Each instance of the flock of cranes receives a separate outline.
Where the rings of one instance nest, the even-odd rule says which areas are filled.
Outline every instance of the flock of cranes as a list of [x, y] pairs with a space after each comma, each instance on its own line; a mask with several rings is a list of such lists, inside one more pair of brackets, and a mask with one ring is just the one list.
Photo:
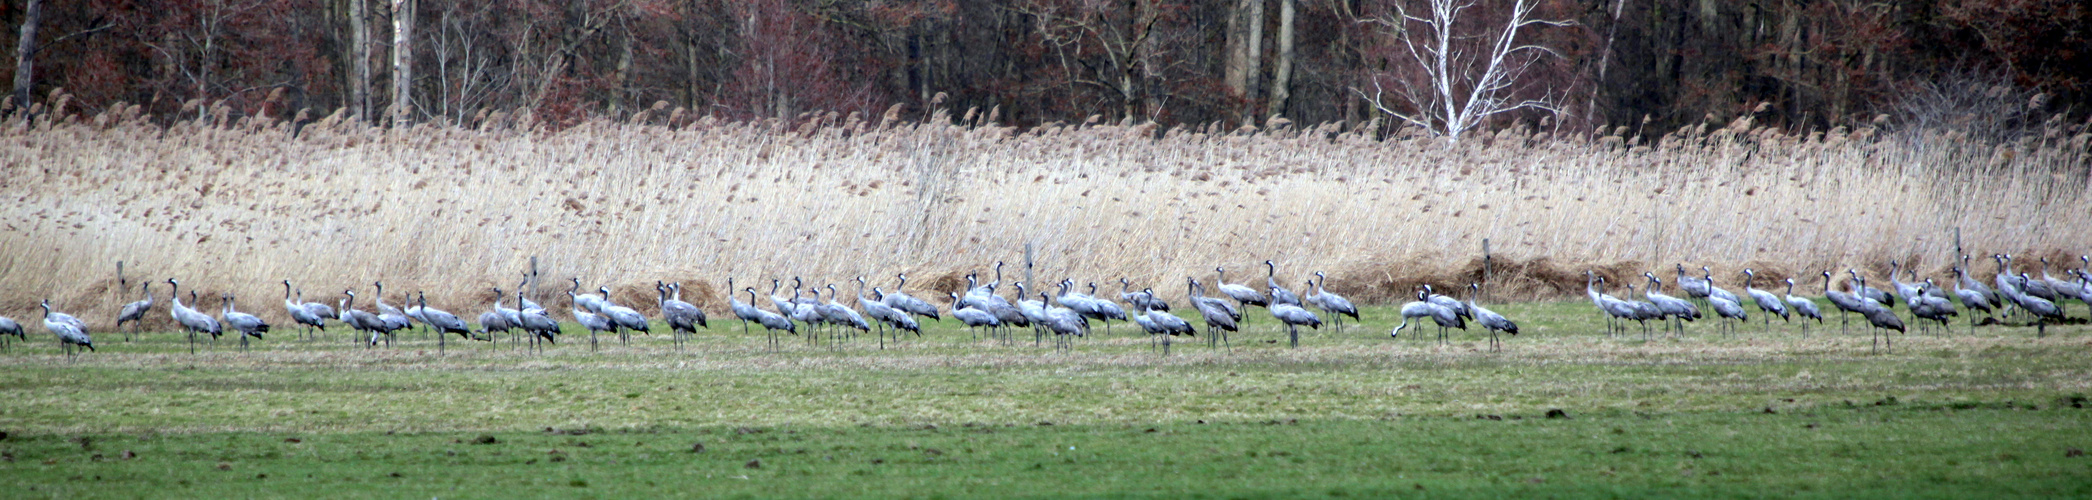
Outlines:
[[[727, 279], [729, 308], [746, 333], [752, 324], [765, 330], [768, 346], [775, 350], [785, 334], [801, 334], [811, 344], [876, 332], [880, 347], [923, 332], [919, 321], [942, 321], [945, 313], [981, 336], [1010, 344], [1018, 329], [1031, 329], [1035, 346], [1050, 334], [1057, 349], [1072, 349], [1072, 340], [1089, 335], [1093, 324], [1102, 323], [1108, 334], [1112, 321], [1133, 322], [1168, 354], [1172, 337], [1198, 335], [1194, 323], [1172, 313], [1172, 306], [1151, 288], [1136, 289], [1124, 278], [1115, 300], [1097, 294], [1097, 283], [1086, 283], [1083, 292], [1071, 278], [1035, 290], [1020, 280], [1009, 284], [1013, 296], [1003, 297], [1003, 262], [994, 264], [994, 280], [981, 284], [978, 273], [967, 275], [965, 290], [947, 293], [947, 311], [903, 291], [908, 277], [901, 273], [891, 291], [856, 277], [855, 307], [840, 301], [842, 291], [834, 284], [809, 287], [799, 278], [791, 278], [790, 295], [783, 295], [785, 280], [772, 278], [768, 298]], [[1908, 331], [1893, 307], [1901, 300], [1914, 321], [1936, 321], [1943, 329], [1962, 307], [1985, 314], [2018, 312], [2032, 316], [2042, 337], [2048, 322], [2064, 318], [2059, 301], [2092, 299], [2092, 256], [2079, 258], [2087, 267], [2065, 271], [2072, 279], [2054, 278], [2044, 257], [2040, 278], [2010, 271], [2011, 255], [1998, 254], [1994, 288], [1970, 276], [1968, 255], [1955, 267], [1952, 293], [1892, 261], [1889, 278], [1893, 291], [1872, 288], [1860, 273], [1849, 268], [1850, 290], [1832, 289], [1832, 271], [1821, 272], [1824, 294], [1846, 325], [1855, 312], [1874, 329], [1876, 346], [1887, 345], [1885, 331]], [[355, 289], [344, 290], [334, 305], [305, 301], [303, 292], [285, 279], [283, 307], [305, 336], [325, 331], [331, 321], [349, 327], [366, 346], [389, 345], [397, 332], [419, 326], [435, 333], [441, 350], [452, 333], [468, 340], [526, 342], [533, 351], [560, 340], [561, 322], [524, 292], [533, 281], [527, 275], [511, 295], [496, 286], [490, 309], [478, 316], [477, 330], [456, 315], [429, 306], [424, 293], [410, 295], [405, 310], [386, 303], [383, 282], [374, 282], [373, 309], [359, 309]], [[1693, 277], [1681, 263], [1672, 282], [1683, 297], [1665, 294], [1666, 283], [1653, 272], [1641, 273], [1646, 282], [1638, 298], [1630, 282], [1625, 299], [1605, 293], [1606, 279], [1586, 271], [1586, 293], [1608, 320], [1607, 334], [1619, 333], [1621, 321], [1638, 322], [1646, 339], [1652, 319], [1681, 334], [1685, 324], [1702, 318], [1702, 305], [1720, 319], [1720, 330], [1734, 333], [1734, 323], [1749, 320], [1743, 297], [1755, 305], [1769, 330], [1773, 315], [1787, 322], [1799, 317], [1806, 337], [1808, 320], [1825, 322], [1815, 300], [1795, 295], [1796, 280], [1783, 278], [1784, 294], [1759, 289], [1756, 270], [1742, 269], [1744, 296], [1717, 287], [1710, 267]], [[1266, 260], [1267, 281], [1260, 287], [1226, 281], [1225, 269], [1216, 267], [1214, 283], [1221, 297], [1208, 297], [1206, 284], [1194, 277], [1185, 277], [1186, 297], [1206, 329], [1208, 346], [1232, 348], [1228, 333], [1239, 331], [1248, 307], [1261, 307], [1288, 330], [1289, 345], [1299, 346], [1299, 327], [1320, 328], [1325, 314], [1341, 329], [1344, 315], [1358, 321], [1358, 309], [1347, 299], [1326, 289], [1326, 274], [1317, 271], [1303, 283], [1304, 297], [1278, 283], [1276, 263]], [[1415, 301], [1400, 306], [1401, 321], [1389, 334], [1397, 339], [1413, 320], [1434, 322], [1441, 343], [1450, 329], [1466, 330], [1470, 321], [1488, 331], [1491, 351], [1501, 349], [1500, 333], [1519, 334], [1517, 323], [1472, 301], [1479, 287], [1470, 283], [1464, 300], [1438, 294], [1429, 284], [1419, 287]], [[238, 309], [234, 295], [221, 295], [217, 317], [191, 307], [201, 303], [193, 290], [184, 304], [178, 279], [167, 279], [169, 313], [188, 335], [191, 353], [201, 339], [213, 342], [229, 331], [239, 337], [242, 350], [273, 328], [264, 319]], [[578, 276], [567, 291], [570, 319], [588, 332], [591, 351], [606, 333], [628, 344], [631, 332], [652, 333], [651, 319], [634, 308], [614, 302], [607, 286], [585, 291]], [[679, 347], [709, 322], [703, 309], [682, 300], [681, 284], [655, 282], [658, 315]], [[76, 348], [95, 349], [84, 320], [55, 310], [44, 300], [44, 325], [70, 357]], [[134, 329], [157, 304], [149, 281], [139, 286], [143, 299], [123, 305], [117, 315], [117, 328], [131, 322]], [[15, 320], [0, 316], [0, 337], [27, 338]], [[119, 271], [119, 288], [129, 290]], [[754, 305], [767, 299], [769, 310]]]
[[[1900, 299], [1915, 323], [1932, 322], [1946, 330], [1951, 319], [1960, 314], [1954, 299], [1959, 299], [1961, 306], [1984, 315], [2018, 313], [2032, 315], [2040, 337], [2049, 322], [2066, 319], [2060, 305], [2065, 299], [2092, 304], [2092, 256], [2080, 256], [2081, 268], [2065, 271], [2069, 279], [2059, 279], [2050, 274], [2050, 260], [2042, 257], [2041, 277], [2011, 270], [2011, 254], [1995, 254], [1990, 257], [1996, 262], [1995, 289], [1970, 276], [1970, 256], [1964, 255], [1952, 270], [1955, 276], [1951, 295], [1931, 278], [1919, 279], [1916, 272], [1892, 260], [1889, 276], [1894, 291], [1872, 288], [1857, 270], [1847, 269], [1849, 290], [1832, 289], [1833, 271], [1820, 272], [1824, 296], [1840, 313], [1841, 329], [1850, 324], [1850, 314], [1857, 314], [1870, 325], [1874, 348], [1893, 348], [1888, 332], [1908, 332], [1908, 326], [1893, 308]], [[1665, 283], [1653, 273], [1642, 273], [1647, 282], [1640, 301], [1634, 299], [1635, 284], [1626, 285], [1628, 299], [1604, 293], [1605, 278], [1586, 271], [1586, 293], [1596, 308], [1609, 318], [1609, 333], [1615, 332], [1619, 321], [1635, 321], [1642, 326], [1644, 336], [1649, 335], [1648, 320], [1667, 321], [1675, 331], [1682, 331], [1683, 323], [1700, 319], [1702, 310], [1691, 299], [1699, 299], [1720, 318], [1723, 329], [1733, 332], [1732, 322], [1748, 321], [1748, 314], [1740, 297], [1714, 284], [1711, 268], [1701, 267], [1701, 276], [1690, 276], [1682, 264], [1676, 267], [1675, 283], [1688, 299], [1682, 299], [1659, 292]], [[1782, 279], [1786, 286], [1784, 295], [1757, 288], [1754, 269], [1743, 269], [1744, 291], [1762, 314], [1767, 329], [1774, 315], [1787, 322], [1799, 317], [1805, 336], [1809, 319], [1823, 324], [1825, 318], [1814, 300], [1794, 295], [1795, 279]], [[1444, 319], [1433, 315], [1442, 327], [1457, 327], [1458, 318]], [[1972, 330], [1979, 322], [1973, 313], [1968, 321]], [[1901, 275], [1911, 276], [1911, 283], [1899, 279]], [[1458, 302], [1445, 302], [1441, 306], [1459, 306]], [[1418, 318], [1432, 312], [1419, 309]], [[1404, 318], [1412, 316], [1405, 305]]]

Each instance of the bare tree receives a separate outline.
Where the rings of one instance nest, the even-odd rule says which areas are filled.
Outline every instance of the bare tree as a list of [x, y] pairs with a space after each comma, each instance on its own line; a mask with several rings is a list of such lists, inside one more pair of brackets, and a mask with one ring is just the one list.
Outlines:
[[17, 47], [16, 71], [13, 83], [13, 93], [15, 104], [25, 110], [29, 107], [31, 87], [33, 83], [33, 59], [37, 49], [36, 44], [37, 32], [41, 15], [41, 0], [28, 0], [23, 13], [23, 17], [19, 32], [20, 37]]
[[1395, 41], [1391, 62], [1405, 70], [1385, 72], [1371, 76], [1372, 92], [1353, 88], [1379, 111], [1401, 121], [1419, 126], [1457, 142], [1465, 132], [1482, 125], [1493, 116], [1527, 109], [1560, 115], [1559, 95], [1552, 89], [1526, 88], [1524, 78], [1543, 58], [1562, 58], [1554, 49], [1520, 40], [1537, 27], [1574, 25], [1574, 21], [1531, 18], [1538, 5], [1534, 0], [1515, 0], [1500, 20], [1488, 19], [1475, 7], [1483, 0], [1421, 0], [1426, 10], [1414, 13], [1403, 1], [1392, 2], [1393, 12], [1364, 21], [1383, 26], [1383, 34]]
[[393, 42], [392, 102], [390, 108], [394, 125], [404, 125], [409, 121], [414, 109], [412, 98], [412, 64], [413, 60], [412, 43], [413, 22], [416, 2], [412, 0], [392, 0]]
[[1295, 60], [1295, 24], [1297, 0], [1280, 0], [1281, 9], [1277, 40], [1277, 60], [1275, 64], [1275, 73], [1268, 113], [1272, 118], [1282, 116], [1291, 97], [1291, 89]]
[[1244, 99], [1244, 107], [1240, 114], [1245, 123], [1253, 123], [1261, 71], [1262, 51], [1262, 30], [1264, 23], [1264, 0], [1237, 0], [1229, 9], [1226, 38], [1226, 54], [1223, 78], [1229, 89]]
[[367, 0], [349, 0], [348, 14], [350, 22], [351, 38], [350, 57], [352, 61], [352, 73], [349, 78], [350, 89], [349, 109], [355, 120], [372, 120], [369, 112], [371, 71], [370, 64], [371, 51], [368, 22], [369, 11]]

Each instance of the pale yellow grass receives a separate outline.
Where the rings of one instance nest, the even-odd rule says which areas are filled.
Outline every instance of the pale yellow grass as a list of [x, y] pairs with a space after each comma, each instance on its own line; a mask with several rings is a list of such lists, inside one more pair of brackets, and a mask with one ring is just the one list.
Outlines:
[[[1332, 284], [1362, 301], [1400, 296], [1418, 279], [1461, 280], [1487, 237], [1499, 258], [1541, 270], [1501, 279], [1505, 299], [1562, 294], [1566, 274], [1601, 265], [1666, 270], [1674, 262], [1714, 265], [1725, 283], [1746, 265], [1778, 277], [1851, 267], [1883, 271], [1889, 258], [1912, 260], [1932, 276], [1945, 271], [1957, 227], [1970, 251], [2077, 255], [2092, 238], [2092, 200], [2085, 196], [2086, 135], [1990, 147], [1929, 134], [1882, 140], [1868, 132], [1797, 138], [1743, 124], [1662, 139], [1657, 146], [1552, 138], [1513, 130], [1453, 147], [1423, 137], [1377, 140], [1328, 127], [1244, 135], [1159, 132], [1145, 126], [1054, 127], [1028, 131], [934, 123], [882, 126], [845, 120], [799, 125], [705, 122], [680, 127], [594, 122], [556, 132], [497, 117], [476, 128], [428, 125], [392, 130], [356, 128], [332, 119], [305, 127], [295, 138], [283, 124], [166, 125], [112, 117], [0, 128], [0, 314], [32, 320], [41, 297], [106, 329], [117, 306], [138, 292], [113, 290], [117, 260], [136, 278], [176, 278], [209, 295], [237, 292], [245, 309], [284, 324], [278, 281], [290, 278], [310, 299], [334, 303], [342, 290], [384, 279], [397, 306], [402, 292], [427, 291], [431, 304], [470, 317], [486, 309], [493, 285], [511, 289], [534, 255], [545, 280], [537, 298], [561, 309], [564, 279], [612, 285], [625, 302], [652, 304], [654, 280], [767, 287], [769, 279], [797, 277], [841, 287], [860, 274], [890, 288], [895, 272], [911, 273], [910, 292], [928, 298], [934, 280], [1023, 259], [1025, 245], [1034, 246], [1041, 281], [1096, 281], [1115, 293], [1118, 277], [1180, 297], [1185, 275], [1209, 279], [1215, 266], [1229, 267], [1231, 282], [1261, 281], [1260, 261], [1272, 258], [1289, 288], [1317, 269], [1332, 272]], [[723, 296], [684, 297], [721, 313]]]

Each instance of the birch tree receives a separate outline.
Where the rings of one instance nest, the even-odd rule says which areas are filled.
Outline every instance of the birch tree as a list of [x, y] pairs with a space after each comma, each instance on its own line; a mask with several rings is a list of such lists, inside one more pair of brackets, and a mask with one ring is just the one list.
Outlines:
[[1391, 12], [1363, 21], [1376, 24], [1392, 49], [1386, 59], [1394, 68], [1370, 76], [1371, 89], [1352, 88], [1378, 111], [1400, 121], [1421, 127], [1456, 143], [1467, 132], [1483, 125], [1493, 116], [1527, 110], [1561, 114], [1560, 95], [1555, 89], [1533, 88], [1524, 80], [1543, 59], [1563, 57], [1557, 50], [1527, 41], [1538, 28], [1572, 26], [1574, 21], [1534, 19], [1537, 0], [1513, 0], [1496, 20], [1485, 10], [1501, 5], [1504, 0], [1419, 0], [1423, 9], [1416, 12], [1408, 2], [1393, 1]]

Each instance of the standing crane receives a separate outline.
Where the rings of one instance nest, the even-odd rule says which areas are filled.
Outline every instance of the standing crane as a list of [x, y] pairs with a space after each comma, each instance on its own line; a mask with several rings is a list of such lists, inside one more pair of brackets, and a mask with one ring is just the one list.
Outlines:
[[[1954, 295], [1968, 308], [1973, 311], [1980, 311], [1986, 316], [1990, 316], [1997, 303], [1995, 293], [1981, 283], [1969, 277], [1965, 267], [1967, 259], [1964, 255], [1964, 264], [1953, 268], [1957, 279], [1955, 283]], [[1977, 322], [1977, 318], [1972, 313], [1969, 326], [1972, 335]]]
[[1702, 315], [1698, 307], [1687, 301], [1664, 294], [1657, 290], [1662, 286], [1662, 281], [1651, 272], [1645, 272], [1644, 276], [1649, 282], [1648, 288], [1644, 290], [1644, 297], [1651, 303], [1665, 316], [1671, 318], [1675, 333], [1682, 336], [1684, 322], [1695, 321]]
[[[1806, 319], [1814, 319], [1821, 325], [1823, 321], [1821, 311], [1815, 302], [1804, 297], [1794, 296], [1793, 291], [1795, 284], [1794, 279], [1788, 278], [1784, 280], [1788, 286], [1784, 299], [1787, 303], [1788, 308], [1805, 319], [1801, 324], [1804, 337], [1806, 339], [1808, 330]], [[1828, 278], [1826, 276], [1826, 287]]]
[[[153, 298], [149, 290], [150, 281], [143, 281], [140, 286], [143, 299], [125, 304], [121, 309], [117, 317], [117, 328], [121, 329], [124, 323], [131, 322], [134, 330], [141, 325], [144, 317], [153, 305]], [[126, 331], [125, 336], [126, 343], [131, 340], [131, 333]], [[120, 288], [127, 288], [127, 285], [120, 284]]]
[[1342, 327], [1341, 318], [1348, 315], [1353, 318], [1356, 323], [1360, 318], [1358, 310], [1347, 298], [1326, 290], [1326, 276], [1322, 271], [1317, 271], [1313, 274], [1318, 278], [1313, 284], [1315, 292], [1306, 299], [1321, 309], [1331, 314], [1333, 326], [1341, 333]]
[[1490, 334], [1491, 351], [1502, 351], [1498, 333], [1502, 332], [1515, 336], [1520, 332], [1516, 323], [1497, 313], [1484, 308], [1474, 302], [1473, 297], [1479, 294], [1479, 284], [1470, 283], [1468, 297], [1466, 304], [1469, 309], [1474, 315], [1476, 322], [1482, 325]]
[[[1861, 313], [1864, 317], [1864, 312], [1869, 306], [1872, 301], [1857, 294], [1831, 289], [1831, 273], [1825, 270], [1822, 274], [1825, 280], [1824, 289], [1826, 297], [1835, 307], [1841, 311], [1841, 333], [1848, 333], [1849, 313]], [[1855, 274], [1849, 268], [1847, 272], [1857, 279]]]
[[1297, 307], [1302, 305], [1300, 298], [1293, 292], [1281, 286], [1275, 279], [1275, 263], [1270, 259], [1263, 262], [1267, 267], [1267, 285], [1271, 304], [1289, 304]]
[[751, 302], [743, 302], [738, 299], [738, 290], [734, 287], [732, 277], [727, 277], [727, 288], [731, 310], [743, 325], [744, 335], [748, 333], [748, 322], [756, 321], [760, 324], [760, 310], [750, 304], [756, 299], [751, 293]]
[[214, 340], [222, 334], [222, 326], [217, 320], [206, 314], [201, 313], [182, 304], [179, 298], [178, 281], [170, 277], [167, 281], [170, 285], [171, 316], [189, 332], [189, 345], [191, 354], [195, 354], [196, 334], [201, 333], [208, 334]]
[[385, 326], [374, 314], [354, 308], [355, 295], [352, 290], [344, 290], [345, 297], [338, 303], [339, 307], [338, 320], [348, 326], [353, 330], [371, 333], [369, 344], [374, 346]]
[[[991, 329], [991, 336], [993, 329], [999, 326], [999, 322], [994, 315], [983, 310], [970, 306], [953, 309], [951, 313], [953, 317], [973, 330], [976, 335], [974, 339], [978, 339], [978, 329], [984, 327]], [[959, 300], [956, 293], [948, 293], [955, 303]]]
[[1391, 331], [1390, 338], [1399, 338], [1399, 331], [1406, 328], [1412, 318], [1428, 318], [1438, 325], [1439, 331], [1438, 339], [1442, 344], [1446, 342], [1446, 335], [1445, 330], [1449, 328], [1466, 329], [1464, 319], [1451, 310], [1428, 300], [1428, 292], [1419, 288], [1416, 300], [1403, 305], [1399, 311], [1404, 320]]
[[[1318, 316], [1298, 305], [1297, 297], [1293, 297], [1294, 301], [1289, 303], [1274, 301], [1267, 309], [1273, 317], [1287, 326], [1289, 335], [1289, 346], [1298, 348], [1298, 333], [1297, 328], [1304, 325], [1317, 330], [1322, 322]], [[1274, 285], [1269, 288], [1275, 298], [1283, 289]]]
[[1270, 300], [1254, 289], [1244, 285], [1227, 283], [1225, 279], [1225, 272], [1223, 267], [1216, 267], [1215, 270], [1217, 274], [1216, 283], [1222, 294], [1237, 302], [1239, 308], [1246, 308], [1250, 306], [1268, 307]]
[[[690, 303], [680, 300], [680, 284], [667, 284], [657, 281], [658, 306], [665, 324], [671, 328], [672, 337], [679, 348], [685, 339], [695, 335], [698, 327], [708, 327], [706, 317], [701, 309]], [[671, 297], [671, 291], [675, 296]]]
[[1719, 326], [1730, 333], [1734, 333], [1734, 326], [1730, 321], [1747, 322], [1747, 311], [1738, 303], [1721, 297], [1709, 296], [1707, 300], [1710, 306], [1721, 319]]
[[15, 336], [17, 341], [26, 341], [26, 334], [22, 326], [16, 320], [4, 316], [0, 316], [0, 352], [6, 349], [8, 341], [4, 336], [11, 335]]
[[1195, 278], [1187, 276], [1188, 300], [1200, 314], [1207, 325], [1209, 348], [1215, 341], [1214, 337], [1219, 337], [1218, 342], [1232, 352], [1232, 348], [1227, 339], [1228, 332], [1240, 331], [1237, 322], [1239, 314], [1231, 309], [1223, 300], [1205, 297], [1203, 293], [1203, 286]]
[[90, 352], [95, 350], [85, 322], [71, 315], [53, 311], [48, 299], [44, 299], [41, 304], [44, 311], [44, 325], [59, 341], [69, 360], [74, 358], [75, 354], [73, 346], [86, 347]]
[[598, 332], [606, 331], [616, 333], [617, 327], [605, 316], [588, 311], [573, 289], [567, 291], [571, 301], [570, 312], [576, 322], [588, 330], [590, 334], [590, 347], [592, 352], [598, 350]]
[[1764, 319], [1766, 328], [1769, 332], [1769, 320], [1772, 315], [1777, 315], [1782, 318], [1783, 322], [1790, 321], [1790, 316], [1784, 303], [1776, 296], [1770, 292], [1753, 288], [1755, 276], [1754, 270], [1748, 268], [1743, 271], [1747, 278], [1746, 283], [1746, 291], [1761, 311], [1768, 313]]
[[942, 321], [938, 309], [933, 305], [927, 302], [909, 295], [903, 291], [907, 281], [906, 273], [897, 273], [898, 284], [891, 293], [882, 292], [882, 301], [888, 306], [905, 313], [928, 318], [934, 321]]
[[[775, 332], [780, 330], [797, 335], [796, 325], [784, 315], [761, 310], [750, 306], [754, 311], [754, 321], [765, 328], [768, 343], [774, 352], [779, 348], [780, 341]], [[755, 288], [751, 287], [743, 287], [750, 297], [750, 302], [757, 300]]]
[[485, 338], [480, 340], [497, 341], [496, 333], [507, 333], [513, 330], [515, 311], [502, 305], [506, 295], [496, 286], [493, 290], [496, 300], [493, 309], [482, 313], [478, 318], [481, 333], [485, 334]]
[[439, 341], [439, 355], [445, 352], [447, 348], [445, 340], [447, 334], [457, 334], [466, 339], [471, 339], [470, 332], [467, 324], [452, 313], [438, 309], [429, 307], [425, 297], [425, 292], [416, 292], [417, 302], [416, 306], [421, 312], [424, 324], [434, 329]]
[[2025, 273], [2021, 273], [2016, 284], [2018, 289], [2010, 292], [2010, 297], [2017, 306], [2036, 316], [2037, 337], [2045, 337], [2045, 325], [2050, 318], [2059, 319], [2064, 319], [2061, 309], [2054, 302], [2025, 292], [2033, 282]]
[[[595, 312], [607, 318], [616, 329], [627, 330], [651, 335], [650, 326], [645, 316], [635, 310], [604, 299], [600, 303]], [[620, 335], [621, 345], [629, 345], [629, 335], [619, 331], [613, 331]], [[599, 287], [599, 291], [603, 297], [610, 297], [607, 287]]]
[[322, 315], [299, 299], [294, 299], [291, 283], [287, 279], [282, 281], [286, 291], [282, 302], [286, 311], [301, 328], [301, 335], [310, 338], [311, 328], [324, 328], [324, 320], [328, 315]]
[[527, 281], [518, 285], [516, 297], [518, 302], [518, 310], [516, 326], [523, 330], [531, 339], [532, 349], [542, 352], [541, 342], [552, 343], [556, 344], [556, 336], [560, 331], [560, 325], [549, 316], [543, 308], [530, 308], [530, 304], [524, 296], [523, 288], [529, 285]]
[[221, 296], [221, 316], [226, 324], [242, 334], [239, 336], [242, 351], [248, 350], [249, 346], [248, 336], [260, 341], [263, 338], [262, 334], [269, 331], [271, 327], [259, 318], [250, 314], [237, 311], [236, 306], [235, 295], [225, 294]]

